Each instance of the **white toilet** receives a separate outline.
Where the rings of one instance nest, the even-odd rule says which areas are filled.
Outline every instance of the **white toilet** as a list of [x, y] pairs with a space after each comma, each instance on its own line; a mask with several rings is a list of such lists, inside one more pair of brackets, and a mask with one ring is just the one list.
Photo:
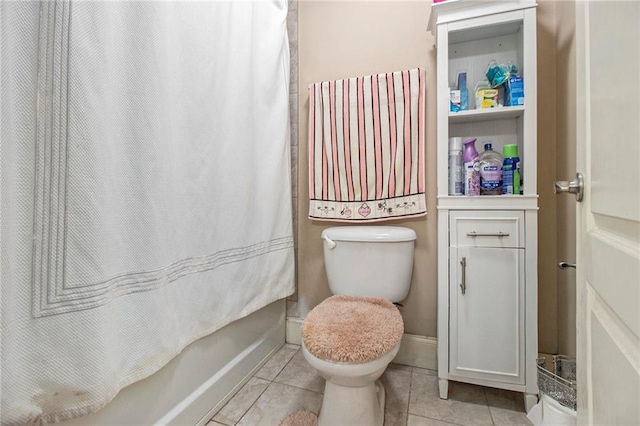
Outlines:
[[407, 297], [412, 274], [415, 232], [409, 228], [384, 226], [331, 227], [322, 232], [325, 266], [330, 288], [334, 295], [316, 306], [306, 317], [302, 327], [302, 348], [304, 357], [326, 380], [323, 402], [318, 419], [318, 425], [383, 425], [385, 394], [382, 384], [377, 380], [398, 352], [404, 328], [401, 315], [392, 302], [399, 302]]

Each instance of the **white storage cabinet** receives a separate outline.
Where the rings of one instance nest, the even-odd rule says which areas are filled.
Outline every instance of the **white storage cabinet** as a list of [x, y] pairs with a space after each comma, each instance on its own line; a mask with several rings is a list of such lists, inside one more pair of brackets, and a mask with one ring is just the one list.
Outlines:
[[[437, 145], [438, 231], [438, 369], [440, 397], [447, 399], [449, 380], [523, 392], [527, 412], [537, 401], [536, 365], [537, 349], [537, 212], [538, 208], [536, 142], [536, 6], [533, 1], [450, 0], [433, 5], [429, 25], [437, 40]], [[495, 151], [501, 152], [505, 144], [517, 144], [521, 163], [522, 195], [492, 196], [448, 196], [448, 140], [453, 136], [478, 138], [475, 148], [481, 153], [485, 142], [491, 142]], [[500, 63], [515, 63], [524, 79], [525, 102], [523, 106], [475, 110], [474, 86], [484, 78], [487, 65], [494, 58]], [[457, 73], [466, 70], [470, 110], [449, 113], [449, 90], [457, 85]]]

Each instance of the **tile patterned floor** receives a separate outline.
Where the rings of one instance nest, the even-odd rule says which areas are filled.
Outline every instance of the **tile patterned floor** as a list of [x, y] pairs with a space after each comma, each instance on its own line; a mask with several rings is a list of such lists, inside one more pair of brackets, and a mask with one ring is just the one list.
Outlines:
[[[519, 393], [454, 382], [450, 383], [450, 398], [442, 401], [438, 396], [437, 376], [435, 371], [395, 364], [391, 364], [380, 379], [386, 389], [385, 426], [492, 425], [531, 425], [524, 412], [523, 399]], [[302, 408], [317, 413], [321, 406], [324, 381], [307, 363], [297, 345], [285, 344], [210, 421], [206, 426], [253, 426], [257, 425], [276, 426], [288, 415]]]

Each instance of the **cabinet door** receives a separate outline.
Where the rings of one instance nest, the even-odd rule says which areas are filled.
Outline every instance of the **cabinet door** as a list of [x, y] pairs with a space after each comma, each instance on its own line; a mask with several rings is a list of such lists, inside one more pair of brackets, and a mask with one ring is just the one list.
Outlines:
[[455, 380], [455, 376], [516, 384], [524, 384], [524, 250], [518, 248], [452, 247], [450, 251], [450, 338], [449, 373]]

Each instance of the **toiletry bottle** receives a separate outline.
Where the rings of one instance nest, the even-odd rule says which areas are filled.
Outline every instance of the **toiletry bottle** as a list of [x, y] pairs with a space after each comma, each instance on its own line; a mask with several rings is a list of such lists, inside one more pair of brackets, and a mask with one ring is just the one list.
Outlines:
[[460, 110], [464, 111], [469, 109], [468, 100], [468, 96], [467, 79], [466, 72], [460, 72], [458, 75], [458, 89], [460, 92]]
[[492, 143], [489, 142], [484, 144], [484, 151], [479, 155], [478, 159], [480, 171], [480, 195], [502, 195], [503, 191], [502, 189], [503, 183], [502, 173], [503, 161], [503, 156], [497, 152], [493, 151], [492, 147]]
[[478, 154], [475, 148], [475, 144], [476, 138], [470, 138], [464, 141], [464, 148], [462, 156], [464, 172], [464, 194], [470, 196], [476, 196], [480, 195], [480, 180], [478, 158]]
[[450, 112], [458, 112], [462, 109], [461, 108], [460, 90], [450, 90]]
[[463, 175], [462, 152], [462, 137], [452, 137], [449, 141], [448, 174], [449, 178], [448, 195], [463, 195]]
[[518, 156], [518, 147], [514, 144], [508, 144], [503, 147], [504, 160], [503, 163], [503, 195], [520, 195], [520, 160]]
[[518, 74], [518, 70], [516, 65], [510, 63], [510, 73], [509, 77], [505, 83], [505, 97], [504, 106], [524, 106], [524, 83], [522, 75]]

